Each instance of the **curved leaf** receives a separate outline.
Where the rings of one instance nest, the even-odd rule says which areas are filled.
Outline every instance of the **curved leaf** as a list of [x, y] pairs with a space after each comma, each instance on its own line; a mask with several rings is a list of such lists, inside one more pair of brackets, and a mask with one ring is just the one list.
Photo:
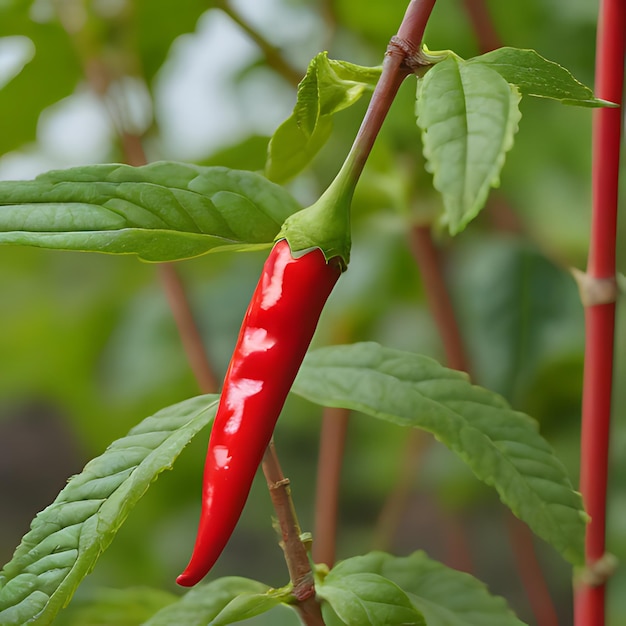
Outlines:
[[444, 217], [451, 234], [457, 234], [478, 214], [485, 204], [490, 188], [499, 185], [499, 176], [505, 160], [505, 154], [512, 146], [521, 116], [518, 106], [521, 97], [516, 87], [509, 84], [498, 72], [483, 64], [466, 62], [451, 53], [446, 59], [433, 66], [419, 82], [416, 107], [418, 126], [422, 129], [423, 148], [428, 170], [433, 173], [433, 185], [443, 195]]
[[397, 557], [381, 552], [373, 552], [363, 556], [354, 557], [339, 563], [332, 571], [334, 575], [341, 577], [368, 572], [387, 578], [400, 587], [408, 596], [425, 617], [428, 626], [524, 626], [511, 611], [503, 598], [491, 595], [484, 584], [468, 574], [447, 567], [429, 558], [424, 552], [418, 551], [406, 557]]
[[296, 600], [292, 593], [292, 585], [290, 584], [281, 589], [267, 589], [263, 592], [251, 593], [242, 593], [233, 598], [211, 621], [211, 626], [223, 626], [255, 617], [267, 612], [281, 604], [286, 605]]
[[[216, 617], [221, 616], [231, 603], [238, 598], [258, 597], [264, 595], [269, 590], [268, 586], [256, 581], [240, 577], [225, 577], [210, 582], [197, 585], [183, 596], [178, 602], [164, 608], [152, 616], [143, 626], [170, 626], [174, 624], [179, 624], [187, 626], [205, 626], [212, 623]], [[230, 622], [220, 622], [225, 624]]]
[[20, 626], [26, 624], [49, 624], [60, 609], [67, 604], [80, 582], [93, 568], [100, 555], [108, 546], [130, 511], [161, 471], [172, 468], [174, 460], [197, 433], [212, 420], [217, 403], [217, 396], [199, 396], [169, 407], [145, 419], [122, 438], [112, 443], [103, 454], [89, 462], [80, 474], [73, 477], [51, 505], [36, 516], [13, 557], [0, 573], [0, 623], [4, 626]]
[[504, 47], [466, 61], [469, 63], [485, 65], [495, 70], [509, 83], [516, 85], [523, 95], [527, 95], [557, 100], [565, 104], [593, 107], [605, 106], [609, 103], [594, 97], [592, 90], [581, 83], [564, 67], [539, 55], [535, 50]]
[[301, 208], [286, 191], [255, 173], [218, 167], [205, 167], [169, 162], [160, 162], [141, 167], [113, 164], [87, 166], [45, 173], [32, 181], [0, 181], [0, 243], [18, 244], [60, 249], [137, 255], [145, 261], [169, 261], [197, 256], [214, 250], [251, 248], [271, 244], [285, 219]]
[[291, 116], [281, 124], [270, 140], [267, 167], [267, 175], [271, 180], [284, 181], [294, 176], [308, 164], [327, 140], [332, 129], [332, 115], [354, 104], [364, 93], [375, 85], [380, 75], [380, 68], [361, 67], [347, 62], [329, 59], [326, 52], [322, 52], [312, 59], [305, 76], [298, 86], [297, 101]]
[[407, 596], [396, 584], [380, 575], [368, 572], [360, 573], [344, 573], [339, 566], [331, 571], [316, 589], [318, 596], [325, 600], [342, 623], [351, 626], [387, 626], [391, 624], [400, 624], [408, 626], [426, 626], [426, 622]]
[[471, 384], [466, 374], [445, 368], [430, 358], [383, 347], [373, 342], [319, 349], [308, 354], [293, 387], [295, 393], [321, 405], [349, 408], [401, 425], [417, 427], [428, 431], [465, 461], [479, 479], [495, 488], [503, 502], [537, 534], [556, 548], [566, 559], [575, 564], [584, 563], [584, 534], [587, 517], [583, 510], [581, 495], [573, 490], [565, 469], [548, 444], [538, 433], [536, 422], [526, 415], [512, 410], [502, 397]]

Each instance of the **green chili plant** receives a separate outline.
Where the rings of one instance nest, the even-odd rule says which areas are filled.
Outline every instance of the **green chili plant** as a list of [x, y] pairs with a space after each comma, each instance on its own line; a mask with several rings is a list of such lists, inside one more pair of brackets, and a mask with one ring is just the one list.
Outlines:
[[[0, 181], [0, 244], [134, 257], [157, 266], [201, 394], [185, 398], [142, 419], [87, 464], [36, 517], [0, 574], [0, 625], [61, 623], [196, 624], [309, 624], [522, 625], [508, 604], [471, 574], [445, 565], [421, 550], [398, 554], [376, 549], [335, 561], [338, 484], [348, 425], [360, 415], [406, 433], [429, 433], [461, 460], [480, 482], [492, 489], [517, 520], [554, 549], [576, 572], [576, 626], [604, 625], [604, 588], [613, 560], [605, 555], [604, 523], [615, 299], [615, 240], [624, 47], [624, 7], [614, 0], [602, 2], [596, 95], [562, 66], [529, 49], [481, 44], [484, 53], [465, 57], [429, 39], [431, 14], [453, 9], [434, 0], [409, 0], [395, 34], [389, 30], [379, 66], [318, 51], [302, 76], [275, 44], [261, 35], [228, 1], [207, 3], [247, 32], [263, 55], [265, 65], [297, 87], [294, 110], [257, 149], [254, 137], [234, 157], [225, 152], [204, 164], [149, 158], [156, 127], [137, 128], [111, 105], [111, 95], [121, 79], [132, 77], [152, 86], [172, 40], [191, 29], [208, 4], [183, 1], [175, 19], [165, 2], [126, 1], [106, 11], [97, 2], [52, 3], [46, 8], [15, 0], [0, 8], [0, 35], [30, 37], [36, 44], [32, 60], [0, 92], [13, 102], [16, 130], [7, 126], [6, 150], [13, 149], [32, 128], [39, 110], [72, 90], [75, 82], [44, 84], [37, 103], [15, 101], [29, 70], [46, 67], [46, 50], [62, 50], [94, 96], [109, 104], [118, 131], [119, 161], [48, 171], [31, 180]], [[467, 347], [445, 272], [444, 248], [483, 227], [490, 191], [498, 185], [522, 121], [522, 102], [533, 98], [594, 109], [594, 210], [588, 271], [578, 277], [587, 317], [581, 497], [563, 464], [512, 385], [491, 390], [481, 385], [481, 367]], [[81, 600], [92, 613], [64, 611], [151, 485], [195, 439], [205, 441], [211, 430], [202, 490], [197, 493], [199, 535], [187, 569], [169, 571], [168, 577], [193, 590], [139, 590], [117, 600], [118, 617], [103, 600]], [[447, 367], [416, 350], [382, 345], [349, 318], [331, 328], [333, 302], [349, 296], [352, 275], [369, 281], [364, 223], [371, 237], [390, 195], [408, 208], [410, 243], [422, 276], [422, 285], [441, 336]], [[269, 253], [245, 316], [222, 385], [175, 265], [200, 257], [262, 251]], [[216, 577], [212, 569], [235, 529], [260, 463], [268, 484], [289, 578], [282, 586], [237, 575]], [[303, 494], [303, 486], [285, 479], [271, 436], [289, 394], [324, 408], [314, 532], [302, 532], [290, 493]], [[497, 41], [484, 3], [466, 3], [480, 42]], [[397, 130], [397, 154], [375, 148], [386, 118]], [[299, 200], [324, 161], [325, 190], [308, 202]], [[181, 569], [193, 546], [190, 534], [169, 545]], [[368, 95], [372, 94], [351, 146], [339, 121], [360, 116]], [[330, 37], [346, 3], [329, 3], [323, 17]], [[388, 14], [386, 3], [371, 3], [361, 9], [376, 22]], [[414, 94], [410, 108], [392, 109], [409, 83]], [[327, 345], [307, 350], [318, 323]], [[554, 616], [535, 607], [536, 622], [546, 626]], [[492, 371], [506, 369], [507, 357], [492, 363]], [[519, 363], [530, 348], [522, 340]], [[543, 580], [536, 562], [530, 576]], [[190, 511], [188, 528], [198, 523]], [[523, 553], [517, 566], [524, 577]], [[512, 218], [508, 206], [498, 215]], [[267, 535], [274, 541], [268, 516]]]

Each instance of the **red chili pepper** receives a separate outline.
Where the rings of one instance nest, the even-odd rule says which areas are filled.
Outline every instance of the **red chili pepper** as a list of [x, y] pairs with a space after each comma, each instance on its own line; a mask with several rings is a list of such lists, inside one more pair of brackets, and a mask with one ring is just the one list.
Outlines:
[[285, 401], [311, 340], [324, 305], [342, 271], [341, 259], [336, 257], [327, 262], [322, 251], [316, 248], [297, 258], [293, 258], [288, 242], [284, 239], [276, 243], [265, 264], [258, 284], [246, 313], [225, 379], [222, 393], [210, 437], [204, 473], [202, 505], [198, 534], [190, 562], [176, 582], [183, 586], [192, 586], [205, 576], [218, 558], [230, 537], [243, 509], [254, 477]]

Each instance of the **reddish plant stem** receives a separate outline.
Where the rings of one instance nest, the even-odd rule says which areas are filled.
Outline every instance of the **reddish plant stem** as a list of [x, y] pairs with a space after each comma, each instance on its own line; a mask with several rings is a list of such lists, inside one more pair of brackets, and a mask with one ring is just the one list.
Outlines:
[[422, 430], [411, 430], [408, 435], [394, 487], [386, 499], [378, 517], [373, 544], [375, 549], [380, 550], [391, 551], [394, 537], [397, 533], [401, 520], [405, 512], [419, 468], [425, 450], [432, 442]]
[[538, 626], [558, 626], [558, 618], [545, 578], [541, 573], [541, 566], [537, 559], [533, 537], [532, 533], [526, 524], [514, 516], [511, 512], [507, 511], [506, 516], [509, 539], [517, 566], [517, 570], [521, 579]]
[[302, 542], [300, 529], [290, 492], [289, 481], [283, 474], [272, 440], [265, 453], [262, 466], [272, 502], [277, 515], [281, 534], [281, 546], [283, 550], [293, 588], [293, 594], [298, 600], [296, 607], [305, 624], [315, 626], [324, 624], [321, 613], [321, 609], [315, 597], [315, 582], [305, 544]]
[[[158, 264], [159, 276], [165, 293], [173, 313], [186, 355], [200, 389], [204, 393], [216, 392], [219, 386], [218, 381], [203, 345], [200, 333], [196, 324], [180, 275], [172, 264]], [[142, 138], [126, 129], [113, 108], [106, 100], [107, 93], [114, 80], [114, 74], [105, 61], [89, 56], [85, 40], [69, 29], [67, 34], [72, 40], [82, 63], [85, 76], [92, 90], [104, 103], [114, 126], [117, 130], [125, 161], [132, 166], [142, 166], [148, 162], [143, 146]], [[62, 9], [60, 16], [63, 23], [65, 14]]]
[[[428, 304], [443, 344], [448, 367], [469, 372], [468, 360], [450, 296], [447, 288], [440, 255], [432, 239], [431, 228], [427, 225], [414, 225], [409, 232], [409, 246], [421, 273]], [[379, 549], [389, 546], [393, 535], [396, 531], [410, 494], [411, 488], [425, 450], [433, 440], [425, 437], [421, 431], [413, 430], [409, 434], [402, 462], [401, 478], [387, 500], [379, 517], [376, 544]], [[462, 531], [457, 523], [450, 535], [459, 535]], [[463, 561], [463, 568], [467, 570], [471, 566], [469, 557]], [[445, 525], [446, 530], [452, 529], [452, 525]]]
[[[219, 382], [203, 344], [202, 338], [194, 317], [189, 300], [179, 273], [172, 263], [161, 263], [156, 266], [159, 277], [175, 321], [188, 362], [200, 389], [204, 393], [216, 393], [219, 388]], [[134, 166], [146, 165], [147, 160], [140, 137], [134, 134], [122, 131], [121, 136], [122, 145], [127, 162]]]
[[251, 38], [262, 52], [268, 65], [292, 85], [297, 86], [302, 77], [302, 72], [293, 66], [281, 55], [280, 50], [275, 47], [244, 18], [238, 11], [233, 8], [227, 0], [218, 0], [216, 5]]
[[[557, 614], [541, 566], [537, 558], [532, 534], [526, 525], [509, 512], [507, 519], [509, 520], [508, 529], [509, 541], [512, 547], [517, 568], [530, 605], [538, 626], [558, 626]], [[495, 26], [486, 0], [464, 0], [465, 8], [476, 36], [480, 53], [486, 53], [503, 45]], [[501, 197], [498, 203], [491, 202], [495, 226], [500, 230], [517, 233], [523, 230], [520, 220]]]
[[474, 568], [472, 551], [468, 533], [461, 515], [454, 513], [449, 513], [441, 512], [441, 516], [446, 549], [444, 562], [453, 569], [468, 573], [472, 573]]
[[400, 40], [406, 42], [410, 48], [413, 55], [419, 52], [422, 43], [424, 32], [426, 27], [436, 0], [410, 0], [410, 1], [396, 36]]
[[404, 79], [415, 71], [419, 66], [423, 65], [420, 55], [421, 45], [425, 28], [436, 0], [411, 0], [408, 6], [396, 36], [392, 38], [386, 52], [381, 76], [376, 87], [362, 123], [345, 164], [351, 168], [354, 179], [358, 179], [397, 92]]
[[[432, 238], [432, 229], [430, 225], [414, 225], [409, 232], [409, 241], [410, 249], [419, 268], [429, 307], [443, 344], [447, 366], [460, 371], [470, 372], [469, 361], [446, 281], [441, 254]], [[465, 571], [472, 571], [471, 554], [465, 534], [465, 530], [458, 519], [447, 520], [443, 526], [447, 536], [446, 543], [450, 548], [447, 561], [450, 566]], [[411, 454], [413, 446], [410, 442], [406, 454]], [[418, 436], [417, 430], [410, 438]]]
[[216, 393], [219, 388], [218, 378], [205, 350], [201, 334], [195, 321], [187, 295], [181, 277], [172, 263], [161, 263], [157, 267], [161, 283], [177, 326], [182, 344], [192, 371], [200, 389], [204, 393]]
[[314, 562], [326, 564], [329, 568], [333, 566], [335, 561], [340, 478], [349, 421], [350, 411], [346, 409], [329, 407], [324, 409], [320, 438], [320, 450], [318, 464], [315, 506], [314, 538], [312, 552]]
[[[623, 109], [619, 108], [603, 108], [594, 111], [592, 180], [593, 194], [591, 237], [586, 278], [580, 283], [585, 313], [586, 339], [582, 410], [581, 459], [580, 487], [585, 505], [591, 519], [587, 529], [585, 546], [586, 558], [586, 572], [579, 580], [575, 590], [575, 626], [602, 626], [605, 622], [605, 598], [606, 576], [597, 571], [605, 554], [606, 500], [607, 487], [613, 366], [615, 308], [616, 288], [614, 287], [620, 146]], [[624, 81], [624, 55], [626, 48], [626, 4], [621, 0], [601, 0], [597, 36], [595, 93], [597, 97], [621, 104]], [[607, 296], [598, 300], [589, 292], [603, 284], [610, 287]]]
[[[432, 232], [430, 226], [416, 225], [411, 229], [410, 236], [411, 250], [421, 272], [427, 299], [444, 346], [448, 366], [469, 373], [469, 361], [464, 347], [461, 333], [457, 323], [453, 305], [446, 285], [441, 256], [432, 238]], [[530, 604], [539, 626], [554, 626], [556, 622], [556, 611], [548, 590], [547, 584], [536, 556], [532, 537], [526, 525], [514, 518], [509, 525], [509, 533], [519, 573]], [[470, 552], [466, 549], [464, 553], [466, 557], [459, 569], [470, 572], [471, 562]], [[463, 539], [457, 522], [449, 536], [453, 539], [458, 536]], [[524, 543], [524, 554], [519, 550], [517, 545], [520, 541]]]
[[500, 38], [496, 30], [488, 7], [485, 0], [464, 0], [464, 5], [476, 36], [481, 53], [485, 53], [502, 46]]
[[431, 227], [427, 225], [416, 225], [411, 228], [409, 236], [410, 248], [420, 270], [425, 291], [429, 306], [442, 340], [448, 367], [462, 371], [469, 372], [469, 363], [446, 282], [439, 252], [433, 241]]

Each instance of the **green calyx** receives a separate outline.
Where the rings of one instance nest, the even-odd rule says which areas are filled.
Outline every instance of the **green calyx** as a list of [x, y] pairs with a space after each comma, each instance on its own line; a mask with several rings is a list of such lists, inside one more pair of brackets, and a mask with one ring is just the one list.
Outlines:
[[335, 179], [323, 194], [314, 204], [289, 216], [284, 223], [275, 241], [286, 239], [294, 256], [300, 256], [315, 248], [319, 248], [323, 253], [327, 261], [336, 257], [340, 257], [345, 271], [349, 262], [351, 242], [350, 233], [350, 208], [356, 180], [352, 180], [351, 170], [347, 161]]

